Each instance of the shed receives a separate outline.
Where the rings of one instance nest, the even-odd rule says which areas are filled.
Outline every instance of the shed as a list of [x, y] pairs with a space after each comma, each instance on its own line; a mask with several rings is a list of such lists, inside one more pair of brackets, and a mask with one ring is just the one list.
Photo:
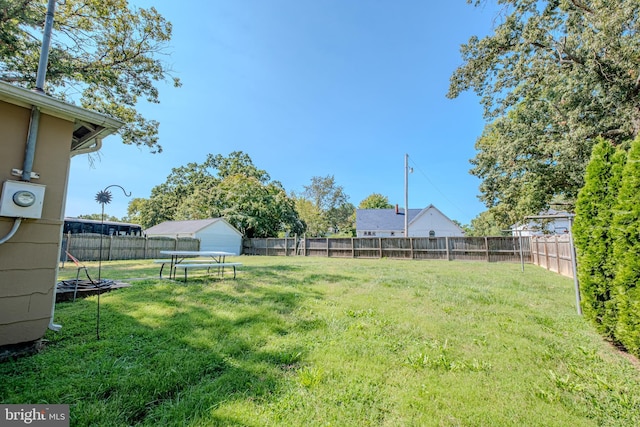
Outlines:
[[210, 219], [174, 221], [167, 221], [151, 227], [144, 232], [149, 236], [175, 237], [188, 237], [200, 239], [200, 250], [207, 251], [223, 251], [237, 254], [241, 254], [242, 242], [242, 233], [235, 228], [223, 218], [212, 218]]
[[[103, 138], [117, 131], [122, 125], [121, 121], [0, 81], [0, 128], [2, 132], [2, 155], [0, 159], [0, 181], [2, 185], [0, 196], [0, 351], [9, 347], [32, 345], [43, 337], [48, 327], [55, 330], [62, 326], [54, 324], [55, 290], [71, 155], [97, 151], [101, 146]], [[27, 143], [36, 133], [33, 162], [28, 162], [24, 153]], [[17, 194], [27, 195], [25, 200], [16, 199]], [[29, 128], [38, 130], [29, 137]]]
[[[537, 215], [537, 219], [531, 219], [526, 222], [519, 222], [511, 226], [512, 236], [522, 236], [551, 235], [555, 234], [560, 235], [568, 234], [571, 227], [571, 222], [570, 218], [576, 215], [565, 211], [559, 211], [552, 209], [546, 211], [542, 211]], [[548, 216], [548, 219], [543, 218]]]

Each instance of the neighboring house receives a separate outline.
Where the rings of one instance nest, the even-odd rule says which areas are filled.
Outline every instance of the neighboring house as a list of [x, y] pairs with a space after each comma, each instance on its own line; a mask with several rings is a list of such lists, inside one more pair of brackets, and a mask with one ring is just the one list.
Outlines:
[[[57, 331], [61, 326], [54, 323], [55, 291], [71, 156], [96, 151], [101, 147], [103, 138], [117, 131], [123, 125], [120, 121], [52, 98], [43, 94], [0, 82], [0, 121], [2, 153], [0, 157], [0, 266], [0, 355], [31, 346], [43, 337], [48, 327]], [[27, 160], [31, 158], [26, 152], [34, 152], [33, 162]], [[29, 136], [30, 122], [34, 129]], [[36, 144], [26, 144], [29, 139]]]
[[550, 217], [547, 219], [541, 218], [531, 219], [526, 222], [518, 223], [511, 226], [512, 234], [514, 236], [529, 236], [542, 235], [567, 234], [571, 226], [571, 222], [569, 218], [575, 215], [565, 211], [558, 211], [551, 209], [539, 213], [538, 217]]
[[146, 236], [181, 237], [188, 237], [200, 239], [200, 250], [205, 251], [222, 251], [240, 254], [242, 246], [242, 233], [232, 226], [225, 220], [221, 218], [214, 218], [210, 219], [175, 221], [167, 221], [145, 230]]
[[[356, 237], [404, 237], [405, 219], [405, 211], [397, 207], [393, 209], [356, 209]], [[408, 209], [408, 237], [430, 237], [463, 236], [465, 232], [432, 204], [423, 209]]]

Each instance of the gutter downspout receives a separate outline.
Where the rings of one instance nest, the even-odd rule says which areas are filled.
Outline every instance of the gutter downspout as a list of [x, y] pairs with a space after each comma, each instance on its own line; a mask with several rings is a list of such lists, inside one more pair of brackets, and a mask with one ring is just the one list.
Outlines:
[[[56, 4], [56, 0], [48, 0], [47, 12], [46, 13], [43, 40], [38, 68], [36, 79], [36, 86], [35, 91], [45, 96], [44, 86], [48, 63], [48, 59]], [[38, 132], [37, 126], [34, 130], [35, 134], [31, 151], [28, 140], [25, 156], [25, 164], [23, 170], [23, 181], [28, 173], [28, 179], [31, 179], [31, 171], [33, 159], [35, 156], [35, 145]], [[58, 332], [62, 327], [62, 325], [54, 323], [54, 318], [56, 298], [56, 285], [54, 284], [51, 313], [48, 326], [48, 329]], [[38, 122], [39, 121], [40, 111], [37, 109]], [[58, 263], [56, 263], [56, 278], [57, 276], [57, 267]], [[31, 134], [31, 127], [29, 133]]]
[[101, 149], [102, 145], [102, 138], [97, 137], [96, 139], [95, 137], [95, 144], [85, 148], [77, 149], [71, 152], [70, 157], [73, 157], [77, 155], [93, 153]]

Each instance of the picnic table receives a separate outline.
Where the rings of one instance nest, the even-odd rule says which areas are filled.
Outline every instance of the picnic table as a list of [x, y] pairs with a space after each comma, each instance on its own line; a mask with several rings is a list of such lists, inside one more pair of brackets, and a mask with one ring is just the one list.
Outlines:
[[241, 263], [228, 263], [225, 261], [227, 256], [233, 256], [237, 254], [221, 251], [160, 251], [161, 254], [171, 256], [167, 259], [155, 260], [154, 262], [162, 264], [160, 271], [160, 278], [162, 278], [162, 273], [165, 265], [169, 263], [169, 278], [176, 279], [176, 272], [178, 268], [184, 269], [184, 275], [185, 283], [187, 280], [187, 270], [197, 268], [207, 268], [207, 272], [211, 268], [217, 268], [220, 275], [224, 275], [224, 267], [233, 267], [234, 279], [236, 276], [236, 267], [241, 265]]

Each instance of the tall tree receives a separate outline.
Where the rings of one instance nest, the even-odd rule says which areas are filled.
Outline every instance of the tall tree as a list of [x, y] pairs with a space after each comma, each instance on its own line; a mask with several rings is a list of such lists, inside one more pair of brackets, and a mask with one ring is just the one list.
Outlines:
[[[467, 90], [474, 90], [481, 98], [488, 124], [476, 146], [478, 154], [473, 161], [472, 173], [484, 180], [481, 189], [483, 202], [489, 207], [505, 205], [509, 212], [534, 213], [542, 208], [555, 196], [559, 195], [568, 200], [574, 199], [583, 183], [584, 171], [596, 138], [600, 136], [617, 144], [635, 137], [640, 129], [640, 70], [636, 64], [640, 52], [640, 3], [636, 0], [621, 0], [614, 2], [599, 0], [497, 0], [503, 7], [493, 34], [483, 38], [473, 37], [460, 49], [464, 63], [452, 75], [448, 96], [452, 98]], [[467, 0], [477, 6], [485, 0]]]
[[295, 203], [295, 207], [302, 221], [304, 222], [306, 234], [310, 237], [320, 237], [326, 235], [329, 225], [325, 218], [322, 211], [316, 207], [313, 202], [303, 197], [294, 197]]
[[146, 228], [164, 221], [173, 220], [201, 219], [215, 217], [224, 217], [247, 237], [275, 237], [282, 231], [300, 235], [304, 230], [304, 225], [298, 217], [293, 199], [289, 198], [279, 182], [275, 181], [269, 182], [269, 174], [255, 166], [248, 155], [240, 151], [235, 151], [227, 157], [209, 154], [203, 163], [193, 163], [173, 169], [166, 182], [153, 188], [149, 199], [133, 199], [129, 206], [129, 217], [137, 221]]
[[234, 151], [225, 157], [220, 154], [215, 155], [209, 154], [205, 163], [208, 167], [217, 171], [217, 176], [221, 179], [223, 179], [233, 175], [241, 175], [254, 178], [263, 184], [270, 181], [270, 176], [265, 170], [259, 169], [254, 165], [249, 155], [241, 151]]
[[389, 209], [393, 208], [393, 205], [389, 203], [388, 197], [378, 193], [372, 193], [360, 202], [358, 206], [359, 209]]
[[471, 220], [471, 224], [464, 227], [466, 236], [470, 237], [485, 236], [500, 236], [505, 234], [504, 230], [508, 230], [509, 226], [515, 224], [515, 222], [510, 223], [505, 219], [505, 215], [499, 212], [498, 208], [492, 208], [479, 214], [478, 216]]
[[[126, 0], [66, 0], [57, 2], [45, 90], [51, 95], [69, 101], [78, 102], [84, 107], [116, 117], [126, 122], [120, 133], [124, 143], [147, 146], [153, 151], [161, 152], [157, 137], [159, 123], [137, 113], [136, 106], [140, 100], [155, 103], [159, 102], [158, 82], [171, 80], [176, 87], [180, 85], [179, 79], [170, 76], [171, 70], [160, 58], [167, 47], [171, 37], [172, 27], [153, 7], [147, 9], [130, 6]], [[34, 88], [39, 59], [47, 2], [43, 0], [0, 0], [0, 79], [28, 88]]]
[[336, 184], [333, 174], [323, 177], [313, 176], [310, 185], [304, 187], [303, 196], [312, 202], [316, 209], [321, 212], [326, 223], [330, 228], [324, 232], [341, 233], [351, 233], [354, 228], [353, 221], [355, 208], [352, 204], [348, 202], [348, 198], [342, 186]]

